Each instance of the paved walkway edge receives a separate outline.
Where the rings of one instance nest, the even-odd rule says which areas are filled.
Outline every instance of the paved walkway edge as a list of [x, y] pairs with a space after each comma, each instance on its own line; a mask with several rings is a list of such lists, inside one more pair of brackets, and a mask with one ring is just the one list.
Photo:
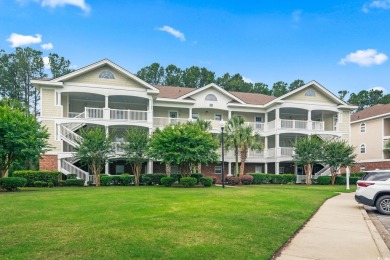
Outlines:
[[363, 216], [367, 226], [368, 226], [369, 230], [374, 241], [383, 259], [390, 259], [390, 251], [389, 249], [381, 237], [378, 231], [371, 220], [367, 213], [362, 204], [359, 204], [359, 208]]

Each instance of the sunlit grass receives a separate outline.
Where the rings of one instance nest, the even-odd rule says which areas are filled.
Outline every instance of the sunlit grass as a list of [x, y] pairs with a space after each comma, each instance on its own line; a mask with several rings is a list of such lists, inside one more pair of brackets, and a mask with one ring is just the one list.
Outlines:
[[345, 191], [345, 187], [290, 185], [263, 185], [223, 189], [219, 187], [186, 189], [182, 188], [148, 187], [55, 188], [25, 189], [21, 192], [8, 193], [0, 192], [0, 259], [48, 259], [52, 258], [115, 259], [268, 259], [313, 214], [326, 199], [333, 196], [339, 191]]

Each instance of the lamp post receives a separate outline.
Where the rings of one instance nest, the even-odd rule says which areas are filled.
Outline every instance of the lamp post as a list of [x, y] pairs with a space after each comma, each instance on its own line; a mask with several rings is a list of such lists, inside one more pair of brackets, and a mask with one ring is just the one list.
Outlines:
[[225, 184], [224, 171], [224, 134], [225, 122], [223, 120], [220, 122], [221, 130], [221, 138], [222, 154], [222, 166], [221, 170], [222, 178], [222, 188], [225, 188]]

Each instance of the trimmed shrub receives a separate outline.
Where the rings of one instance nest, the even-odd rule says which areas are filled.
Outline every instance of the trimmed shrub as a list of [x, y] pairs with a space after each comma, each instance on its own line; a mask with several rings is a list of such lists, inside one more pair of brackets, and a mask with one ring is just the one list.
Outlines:
[[272, 175], [271, 182], [273, 184], [283, 184], [284, 179], [285, 178], [281, 175], [272, 174], [271, 177]]
[[317, 179], [318, 184], [321, 185], [330, 185], [331, 183], [331, 177], [329, 176], [319, 176]]
[[225, 181], [225, 183], [226, 181], [228, 185], [239, 185], [241, 181], [240, 178], [241, 177], [230, 176], [226, 178]]
[[173, 184], [174, 182], [175, 184], [176, 180], [174, 177], [162, 177], [161, 180], [161, 185], [163, 185], [167, 187], [171, 187]]
[[152, 178], [145, 174], [142, 174], [140, 177], [140, 184], [145, 185], [152, 185]]
[[103, 186], [110, 186], [112, 182], [112, 176], [104, 175], [100, 175], [100, 184]]
[[87, 185], [90, 186], [92, 186], [93, 182], [94, 181], [87, 181]]
[[201, 173], [194, 173], [189, 176], [197, 179], [197, 184], [199, 184], [200, 180], [203, 176]]
[[34, 187], [42, 187], [43, 185], [42, 186], [42, 181], [36, 181], [32, 184], [34, 184]]
[[152, 184], [155, 185], [162, 185], [161, 180], [161, 178], [165, 177], [168, 175], [161, 173], [154, 173], [156, 174], [152, 174], [148, 175], [151, 179]]
[[254, 177], [248, 174], [241, 176], [240, 179], [242, 184], [244, 185], [248, 185], [252, 184]]
[[126, 174], [121, 174], [120, 176], [120, 180], [122, 184], [122, 185], [127, 186], [129, 186], [134, 183], [134, 175]]
[[67, 187], [68, 186], [77, 186], [81, 187], [84, 186], [84, 180], [82, 179], [67, 179], [65, 182]]
[[193, 177], [184, 177], [180, 179], [180, 184], [181, 184], [186, 187], [188, 188], [191, 187], [195, 186], [197, 183], [197, 179]]
[[217, 177], [213, 176], [209, 177], [212, 178], [213, 182], [213, 185], [215, 185], [217, 181]]
[[48, 185], [46, 185], [50, 188], [55, 186], [54, 185], [53, 182], [48, 182]]
[[205, 187], [211, 187], [213, 183], [213, 179], [208, 177], [204, 177], [200, 178], [200, 183]]
[[58, 186], [62, 187], [66, 186], [66, 181], [62, 180], [61, 179], [58, 183]]
[[[356, 177], [360, 179], [364, 174], [365, 176], [366, 172], [351, 172], [350, 175], [350, 177], [354, 177], [354, 178]], [[345, 177], [346, 175], [346, 173], [340, 173], [342, 174], [340, 175]]]
[[257, 173], [253, 173], [249, 175], [253, 176], [253, 180], [252, 183], [255, 184], [265, 184], [270, 182], [270, 178], [269, 178], [268, 174]]
[[120, 175], [114, 175], [110, 176], [111, 178], [111, 185], [118, 186], [122, 184], [121, 181]]
[[52, 182], [56, 187], [61, 179], [62, 173], [58, 171], [41, 171], [27, 170], [23, 170], [21, 171], [14, 171], [13, 174], [14, 177], [20, 177], [25, 178], [27, 182], [26, 186], [32, 187], [34, 186], [34, 182], [37, 181]]
[[335, 184], [340, 185], [345, 185], [346, 183], [346, 177], [340, 176], [336, 176], [335, 183]]
[[71, 174], [73, 173], [66, 175], [67, 177], [67, 179], [77, 179], [77, 175], [75, 174]]
[[294, 174], [283, 174], [280, 176], [283, 176], [283, 184], [292, 183], [296, 183], [296, 175]]
[[0, 178], [0, 187], [8, 191], [15, 191], [19, 189], [19, 187], [23, 187], [27, 184], [27, 180], [25, 178], [19, 177], [2, 177], [4, 178]]
[[360, 177], [350, 177], [349, 181], [350, 179], [350, 184], [357, 184], [357, 181], [360, 180]]
[[181, 174], [171, 174], [171, 177], [174, 177], [176, 181], [180, 182], [181, 177], [182, 178]]

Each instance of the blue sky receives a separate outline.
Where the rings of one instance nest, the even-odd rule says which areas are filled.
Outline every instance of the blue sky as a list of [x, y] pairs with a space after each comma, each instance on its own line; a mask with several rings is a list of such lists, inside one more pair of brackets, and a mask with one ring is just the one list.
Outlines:
[[0, 48], [12, 53], [14, 46], [29, 47], [41, 50], [46, 55], [51, 52], [57, 53], [70, 60], [76, 68], [107, 58], [134, 73], [144, 66], [157, 62], [164, 66], [171, 64], [184, 68], [194, 65], [207, 68], [215, 72], [219, 76], [226, 72], [239, 73], [249, 81], [267, 83], [270, 87], [274, 82], [282, 80], [289, 83], [296, 79], [302, 79], [306, 82], [315, 80], [336, 94], [343, 89], [356, 93], [361, 90], [378, 87], [390, 92], [390, 0], [353, 0], [293, 1], [287, 0], [259, 1], [185, 1], [143, 0], [139, 1], [42, 0], [0, 0]]

